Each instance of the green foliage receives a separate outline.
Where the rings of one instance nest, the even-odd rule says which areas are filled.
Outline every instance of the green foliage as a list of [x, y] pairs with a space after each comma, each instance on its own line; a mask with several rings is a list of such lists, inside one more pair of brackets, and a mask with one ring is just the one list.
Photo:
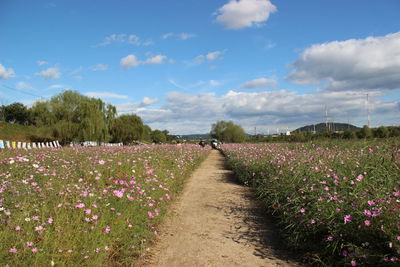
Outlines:
[[111, 133], [113, 137], [113, 142], [122, 142], [125, 144], [129, 144], [135, 141], [142, 140], [143, 135], [146, 134], [147, 128], [145, 128], [143, 123], [140, 117], [132, 114], [133, 115], [122, 115], [117, 118], [113, 121], [111, 129]]
[[365, 138], [363, 139], [371, 138], [372, 136], [372, 131], [368, 126], [364, 125], [364, 127], [360, 130], [357, 132], [357, 134], [360, 139]]
[[165, 132], [158, 130], [154, 130], [153, 132], [152, 130], [151, 138], [152, 136], [152, 141], [156, 143], [164, 143], [168, 140], [167, 139]]
[[211, 126], [213, 127], [212, 128], [210, 133], [211, 137], [216, 138], [221, 141], [229, 143], [239, 143], [244, 142], [246, 138], [246, 134], [242, 127], [233, 123], [232, 121], [227, 122], [225, 121], [219, 121]]
[[400, 200], [400, 189], [398, 178], [400, 167], [399, 139], [381, 141], [343, 141], [297, 144], [268, 144], [224, 145], [223, 149], [229, 165], [243, 183], [254, 186], [265, 206], [275, 215], [289, 244], [295, 248], [314, 255], [323, 260], [325, 266], [345, 266], [357, 263], [362, 266], [397, 266], [400, 258], [400, 236], [399, 232], [400, 222], [400, 210], [398, 204]]
[[90, 98], [73, 91], [67, 91], [55, 96], [48, 101], [39, 101], [34, 104], [31, 110], [34, 123], [38, 126], [46, 126], [52, 128], [53, 136], [62, 142], [92, 140], [97, 141], [108, 141], [110, 138], [109, 132], [111, 121], [115, 118], [116, 112], [115, 106], [107, 105], [100, 99]]
[[26, 106], [21, 103], [17, 102], [14, 103], [7, 106], [4, 106], [2, 111], [4, 119], [6, 122], [23, 124], [29, 124], [30, 122], [30, 113]]
[[134, 266], [135, 258], [143, 252], [151, 243], [157, 228], [166, 212], [171, 199], [175, 198], [180, 191], [185, 180], [207, 155], [208, 151], [194, 145], [177, 146], [165, 145], [164, 146], [69, 148], [54, 150], [7, 150], [0, 153], [0, 172], [2, 176], [0, 211], [0, 252], [1, 266]]

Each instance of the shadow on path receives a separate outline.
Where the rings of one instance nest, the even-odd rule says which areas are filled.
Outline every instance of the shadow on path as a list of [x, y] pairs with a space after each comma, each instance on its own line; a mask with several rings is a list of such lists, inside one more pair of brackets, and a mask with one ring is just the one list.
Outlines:
[[232, 201], [226, 203], [225, 212], [225, 216], [235, 220], [238, 222], [236, 226], [232, 227], [230, 231], [225, 232], [225, 237], [233, 240], [234, 242], [244, 244], [248, 246], [254, 247], [253, 255], [265, 259], [279, 259], [285, 261], [299, 261], [299, 256], [289, 251], [279, 234], [279, 229], [260, 201], [256, 197], [256, 192], [252, 188], [244, 186], [235, 177], [234, 173], [230, 171], [223, 158], [218, 164], [224, 165], [220, 168], [224, 170], [220, 178], [220, 182], [236, 185], [235, 193], [243, 199], [245, 204]]

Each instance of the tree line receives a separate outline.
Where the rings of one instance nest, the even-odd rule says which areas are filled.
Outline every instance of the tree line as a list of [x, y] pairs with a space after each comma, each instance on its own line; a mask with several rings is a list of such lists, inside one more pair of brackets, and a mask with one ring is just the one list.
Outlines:
[[[88, 141], [109, 142], [122, 142], [125, 144], [129, 144], [133, 142], [154, 142], [158, 143], [166, 141], [173, 138], [166, 130], [153, 130], [147, 125], [145, 125], [140, 117], [134, 114], [117, 115], [116, 107], [110, 104], [107, 104], [100, 99], [93, 98], [82, 95], [75, 91], [65, 91], [46, 101], [37, 101], [30, 108], [18, 102], [7, 105], [0, 106], [0, 121], [25, 125], [33, 125], [39, 128], [45, 129], [48, 134], [53, 138], [58, 140], [63, 143]], [[41, 136], [32, 136], [33, 141], [40, 141]]]

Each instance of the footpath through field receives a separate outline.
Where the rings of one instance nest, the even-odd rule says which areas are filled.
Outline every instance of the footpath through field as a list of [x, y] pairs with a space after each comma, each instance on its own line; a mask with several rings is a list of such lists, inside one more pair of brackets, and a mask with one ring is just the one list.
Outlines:
[[299, 266], [286, 252], [279, 248], [279, 239], [276, 234], [276, 230], [271, 222], [266, 218], [257, 202], [253, 197], [251, 189], [240, 185], [235, 182], [230, 171], [225, 168], [224, 159], [219, 151], [213, 150], [209, 156], [194, 173], [185, 186], [184, 192], [173, 208], [173, 213], [162, 227], [160, 237], [152, 251], [138, 263], [142, 266], [239, 266]]

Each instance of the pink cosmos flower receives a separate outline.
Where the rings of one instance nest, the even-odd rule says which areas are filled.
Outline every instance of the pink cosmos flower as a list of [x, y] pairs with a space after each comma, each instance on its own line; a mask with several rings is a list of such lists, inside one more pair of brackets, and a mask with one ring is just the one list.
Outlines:
[[373, 206], [377, 204], [373, 201], [371, 200], [368, 200], [368, 202], [369, 206]]
[[350, 215], [345, 215], [344, 218], [344, 224], [348, 223], [352, 221], [352, 216]]
[[333, 241], [334, 237], [333, 239], [333, 236], [329, 236], [325, 239], [327, 239], [327, 241]]
[[104, 165], [105, 163], [105, 161], [104, 160], [100, 160], [97, 162], [101, 165]]
[[119, 190], [114, 190], [113, 193], [116, 197], [121, 198], [123, 197], [123, 192]]
[[372, 215], [371, 211], [369, 210], [364, 210], [363, 214], [364, 212], [364, 216], [365, 215], [369, 217], [373, 216]]
[[33, 248], [31, 249], [32, 253], [34, 253], [38, 252], [38, 249], [37, 248]]
[[9, 253], [17, 253], [18, 252], [16, 248], [10, 248], [9, 251]]
[[361, 174], [357, 176], [356, 180], [361, 182], [363, 180], [364, 176]]
[[85, 212], [86, 216], [87, 215], [91, 214], [91, 209], [86, 209]]
[[351, 260], [351, 266], [357, 266], [357, 261], [355, 260]]
[[80, 208], [78, 209], [83, 208], [85, 207], [85, 204], [83, 203], [81, 203], [77, 205], [76, 204], [75, 208]]
[[102, 231], [106, 233], [109, 233], [111, 230], [110, 226], [107, 225]]
[[371, 221], [367, 220], [364, 221], [365, 226], [369, 227], [370, 226], [372, 225]]
[[154, 214], [153, 216], [152, 212], [148, 211], [147, 215], [148, 215], [149, 218], [154, 218]]
[[97, 215], [93, 215], [92, 218], [92, 220], [98, 220], [99, 216]]
[[34, 245], [34, 243], [32, 242], [26, 242], [26, 246], [30, 247]]
[[53, 218], [51, 217], [49, 218], [48, 219], [48, 223], [51, 224], [53, 223]]

